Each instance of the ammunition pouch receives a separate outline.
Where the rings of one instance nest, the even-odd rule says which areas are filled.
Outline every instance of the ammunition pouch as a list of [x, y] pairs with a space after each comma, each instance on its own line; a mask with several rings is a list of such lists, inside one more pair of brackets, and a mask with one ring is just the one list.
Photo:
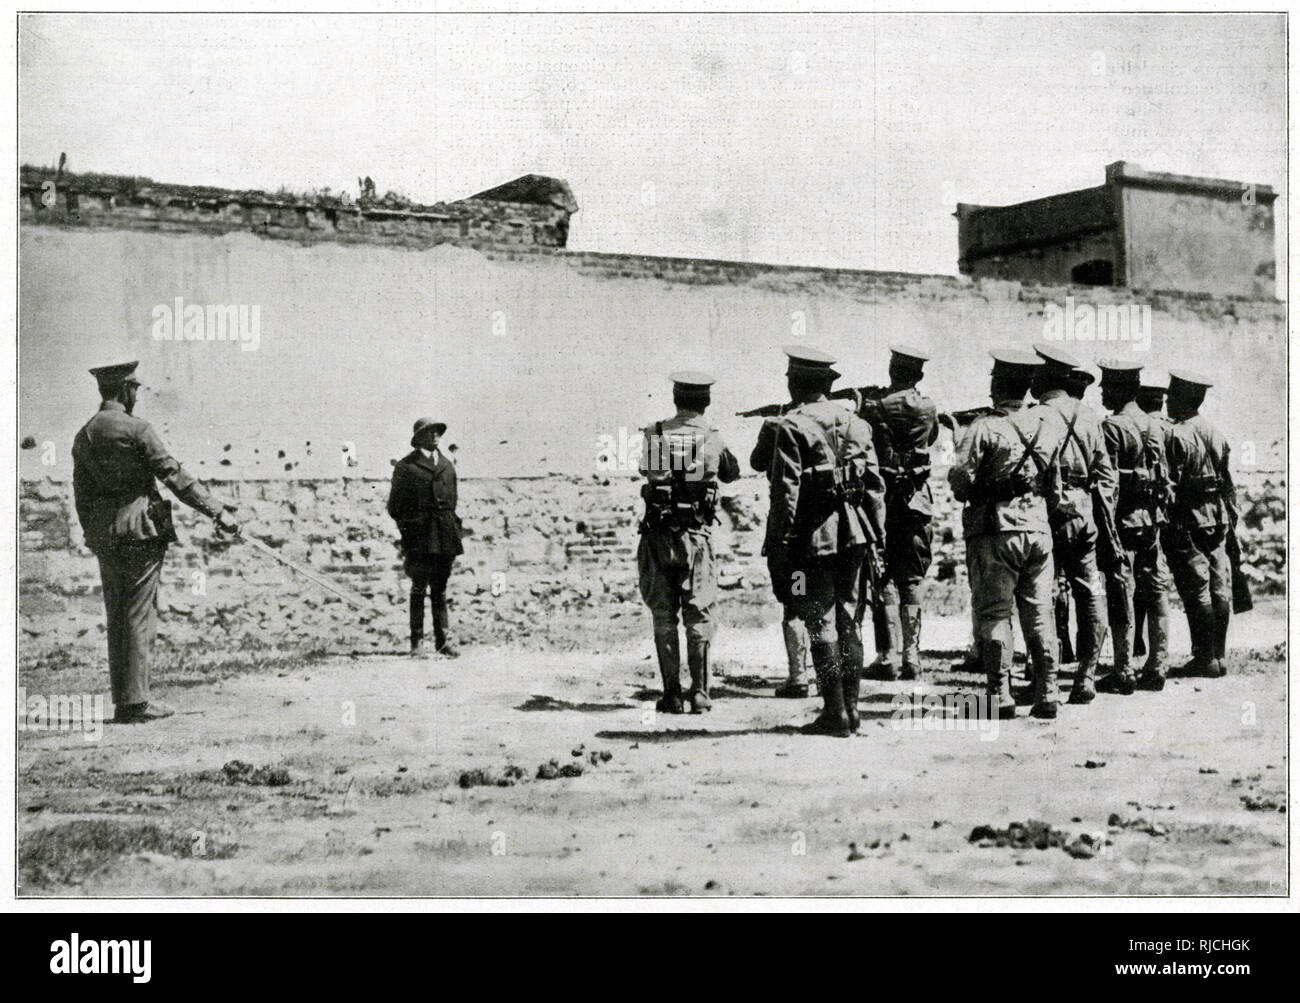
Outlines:
[[1008, 502], [1022, 496], [1041, 493], [1041, 480], [1039, 475], [1022, 469], [1002, 478], [994, 479], [983, 485], [972, 496], [971, 501], [981, 503], [995, 503]]
[[641, 487], [641, 494], [647, 506], [640, 530], [665, 528], [676, 531], [703, 528], [717, 521], [716, 513], [718, 488], [716, 482], [692, 482], [676, 479], [666, 482], [648, 482]]
[[1204, 475], [1186, 479], [1180, 486], [1178, 493], [1178, 502], [1183, 506], [1198, 506], [1205, 503], [1219, 500], [1221, 496], [1221, 487], [1218, 477], [1214, 475]]

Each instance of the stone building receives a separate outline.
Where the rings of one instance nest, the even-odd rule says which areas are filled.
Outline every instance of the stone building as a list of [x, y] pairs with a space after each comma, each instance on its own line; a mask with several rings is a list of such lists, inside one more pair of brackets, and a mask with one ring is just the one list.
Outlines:
[[1005, 206], [958, 204], [960, 272], [975, 278], [995, 278], [1040, 283], [1122, 287], [1268, 299], [1275, 298], [1274, 202], [1277, 194], [1267, 185], [1146, 171], [1134, 164], [1120, 161], [1107, 166], [1104, 185]]

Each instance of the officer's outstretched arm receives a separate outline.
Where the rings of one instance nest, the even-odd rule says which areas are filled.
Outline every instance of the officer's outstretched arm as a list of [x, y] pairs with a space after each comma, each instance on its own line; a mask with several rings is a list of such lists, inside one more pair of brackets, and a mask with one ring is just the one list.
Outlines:
[[226, 519], [225, 510], [234, 508], [217, 501], [200, 481], [188, 474], [176, 459], [172, 457], [152, 427], [146, 424], [140, 436], [140, 446], [147, 464], [154, 477], [166, 485], [178, 499], [190, 507], [215, 520], [221, 528], [231, 532], [237, 531], [238, 527]]

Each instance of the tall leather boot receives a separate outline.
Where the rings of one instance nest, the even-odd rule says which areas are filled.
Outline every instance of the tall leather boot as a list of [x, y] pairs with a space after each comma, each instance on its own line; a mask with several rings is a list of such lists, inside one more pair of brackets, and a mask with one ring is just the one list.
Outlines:
[[840, 673], [845, 712], [851, 732], [858, 732], [860, 725], [860, 716], [858, 706], [860, 695], [860, 684], [863, 673], [863, 654], [860, 640], [855, 638], [851, 641], [846, 641], [842, 632], [840, 644]]
[[1144, 597], [1135, 597], [1134, 604], [1134, 622], [1132, 652], [1134, 659], [1148, 654], [1144, 631], [1147, 624], [1147, 615], [1149, 600]]
[[844, 705], [844, 696], [841, 682], [838, 652], [838, 644], [830, 644], [815, 641], [811, 646], [813, 661], [825, 706], [818, 718], [801, 730], [805, 733], [847, 738], [851, 733], [849, 720]]
[[656, 704], [656, 708], [659, 712], [671, 714], [680, 714], [684, 713], [680, 684], [680, 654], [678, 633], [675, 624], [669, 632], [669, 628], [655, 629], [655, 646], [662, 682], [663, 694]]
[[1124, 695], [1131, 695], [1136, 687], [1136, 677], [1131, 665], [1131, 638], [1126, 625], [1118, 624], [1111, 631], [1114, 657], [1113, 662], [1112, 684], [1115, 692]]
[[1177, 674], [1181, 676], [1202, 677], [1218, 676], [1217, 665], [1214, 655], [1215, 635], [1215, 619], [1213, 606], [1209, 603], [1184, 604], [1191, 641], [1192, 655], [1191, 660], [1180, 667]]
[[1217, 665], [1217, 675], [1221, 677], [1226, 675], [1226, 640], [1232, 612], [1231, 601], [1227, 599], [1220, 600], [1216, 598], [1211, 601], [1214, 619], [1213, 646], [1213, 656]]
[[708, 690], [709, 686], [709, 653], [710, 641], [694, 637], [688, 637], [687, 644], [688, 665], [691, 678], [691, 687], [687, 695], [687, 699], [691, 705], [691, 713], [698, 714], [711, 710], [711, 702]]
[[1148, 626], [1150, 638], [1147, 660], [1137, 685], [1144, 690], [1159, 691], [1164, 688], [1168, 665], [1169, 604], [1167, 595], [1162, 593], [1150, 601], [1148, 608]]
[[898, 667], [897, 662], [902, 644], [902, 631], [899, 606], [895, 604], [880, 603], [873, 606], [873, 621], [877, 650], [876, 658], [866, 670], [865, 674], [867, 678], [880, 681], [894, 681], [898, 679]]
[[1096, 697], [1096, 674], [1100, 650], [1106, 631], [1104, 604], [1096, 598], [1090, 597], [1087, 608], [1081, 603], [1076, 603], [1076, 613], [1079, 624], [1079, 634], [1076, 652], [1078, 664], [1069, 699], [1070, 704], [1088, 704]]
[[979, 646], [984, 664], [986, 679], [986, 692], [991, 703], [996, 705], [996, 709], [999, 719], [1014, 719], [1016, 715], [1016, 706], [1011, 690], [1011, 653], [1003, 640], [990, 639], [980, 642]]
[[774, 691], [777, 698], [802, 699], [808, 696], [808, 686], [805, 680], [805, 662], [807, 655], [807, 635], [801, 622], [797, 620], [787, 620], [782, 622], [782, 628], [788, 662], [788, 679]]
[[435, 637], [435, 645], [436, 651], [446, 657], [454, 658], [458, 656], [458, 652], [448, 639], [448, 612], [445, 600], [434, 602], [433, 615], [433, 622]]
[[[1053, 600], [1053, 612], [1059, 644], [1058, 658], [1061, 665], [1072, 663], [1076, 660], [1076, 649], [1071, 643], [1069, 628], [1069, 615], [1070, 593], [1067, 579], [1058, 577], [1056, 590]], [[1078, 619], [1078, 611], [1076, 607], [1076, 619]]]
[[923, 681], [924, 671], [919, 652], [919, 647], [922, 618], [922, 608], [918, 605], [904, 605], [901, 612], [902, 648], [902, 662], [901, 679]]
[[1041, 638], [1026, 637], [1028, 656], [1033, 668], [1033, 705], [1030, 712], [1033, 717], [1053, 720], [1057, 715], [1059, 700], [1056, 654], [1055, 647]]
[[413, 589], [409, 596], [409, 627], [411, 652], [414, 656], [420, 653], [424, 630], [424, 592], [417, 594]]

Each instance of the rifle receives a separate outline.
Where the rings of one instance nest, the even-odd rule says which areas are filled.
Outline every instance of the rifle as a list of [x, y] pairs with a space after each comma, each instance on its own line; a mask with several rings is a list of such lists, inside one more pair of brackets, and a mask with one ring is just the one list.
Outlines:
[[1112, 572], [1121, 568], [1131, 568], [1131, 563], [1127, 552], [1122, 543], [1114, 518], [1114, 511], [1101, 491], [1099, 486], [1095, 485], [1089, 490], [1094, 520], [1098, 531], [1097, 550], [1097, 558], [1100, 569], [1105, 572]]
[[[845, 387], [827, 394], [827, 400], [848, 400], [854, 402], [854, 413], [861, 412], [863, 399], [878, 399], [888, 393], [888, 388], [880, 386], [868, 386], [859, 388]], [[749, 410], [734, 413], [739, 417], [780, 417], [797, 405], [794, 401], [781, 404], [768, 404]]]
[[1226, 549], [1231, 569], [1232, 589], [1232, 611], [1237, 614], [1248, 612], [1253, 609], [1253, 600], [1250, 589], [1250, 584], [1241, 567], [1241, 551], [1234, 524], [1230, 522], [1226, 538]]
[[977, 418], [991, 415], [995, 413], [995, 409], [991, 406], [982, 406], [963, 410], [948, 412], [940, 412], [937, 416], [939, 422], [947, 427], [955, 434], [959, 427], [965, 427], [972, 423]]

